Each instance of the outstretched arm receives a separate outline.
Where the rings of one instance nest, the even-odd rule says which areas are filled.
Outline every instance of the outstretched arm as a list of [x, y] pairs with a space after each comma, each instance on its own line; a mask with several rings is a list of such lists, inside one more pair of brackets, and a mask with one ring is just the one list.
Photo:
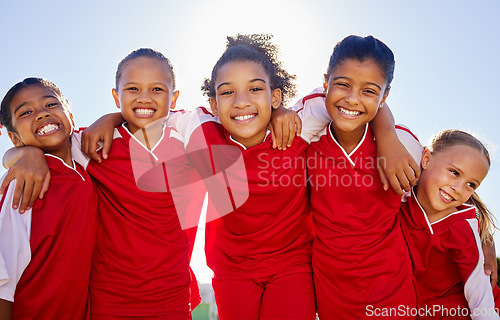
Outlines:
[[31, 208], [37, 198], [42, 199], [45, 193], [48, 189], [50, 179], [50, 175], [43, 151], [38, 148], [30, 146], [24, 146], [26, 147], [12, 148], [5, 153], [3, 160], [3, 164], [5, 168], [9, 169], [0, 187], [0, 192], [2, 195], [11, 181], [15, 179], [17, 181], [13, 199], [12, 208], [17, 209], [19, 204], [19, 212], [22, 213]]
[[101, 156], [96, 152], [99, 148], [99, 142], [103, 142], [102, 149], [102, 157], [106, 160], [109, 153], [113, 139], [114, 128], [125, 121], [124, 120], [120, 112], [107, 114], [100, 118], [82, 132], [81, 146], [82, 152], [92, 159], [100, 163], [102, 161]]
[[409, 191], [412, 186], [415, 185], [420, 173], [420, 167], [397, 137], [393, 115], [385, 102], [384, 106], [380, 109], [375, 117], [370, 124], [376, 138], [377, 144], [378, 162], [378, 169], [380, 177], [384, 185], [385, 191], [391, 186], [398, 195], [403, 195], [404, 191]]

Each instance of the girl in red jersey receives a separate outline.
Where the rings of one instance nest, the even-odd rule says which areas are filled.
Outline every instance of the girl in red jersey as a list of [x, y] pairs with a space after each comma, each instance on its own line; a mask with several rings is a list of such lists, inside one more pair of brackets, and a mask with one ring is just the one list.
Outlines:
[[74, 124], [67, 101], [59, 89], [52, 82], [39, 78], [28, 78], [13, 86], [7, 93], [1, 103], [0, 121], [7, 128], [9, 136], [16, 147], [31, 146], [41, 149], [52, 176], [51, 187], [43, 199], [37, 200], [32, 208], [22, 215], [11, 207], [12, 196], [16, 187], [16, 181], [10, 182], [8, 192], [1, 197], [0, 228], [0, 319], [54, 319], [81, 320], [88, 319], [89, 293], [89, 282], [91, 267], [91, 259], [94, 248], [98, 222], [97, 215], [97, 195], [92, 181], [86, 171], [72, 160], [70, 136], [73, 134]]
[[[415, 296], [411, 280], [411, 266], [407, 248], [404, 243], [398, 212], [400, 198], [393, 190], [385, 191], [376, 171], [377, 163], [377, 149], [370, 128], [366, 125], [379, 111], [388, 95], [394, 68], [393, 54], [386, 45], [372, 37], [350, 36], [337, 44], [331, 57], [325, 80], [324, 87], [303, 98], [293, 108], [303, 118], [303, 132], [315, 131], [324, 121], [318, 110], [327, 110], [332, 120], [329, 126], [315, 137], [307, 153], [309, 181], [311, 186], [311, 199], [316, 237], [313, 246], [313, 267], [318, 308], [320, 319], [361, 319], [369, 317], [396, 318], [414, 318]], [[421, 154], [421, 146], [408, 130], [399, 127], [397, 132], [408, 150], [418, 158]]]
[[[484, 260], [480, 243], [489, 241], [493, 223], [491, 214], [475, 192], [489, 170], [490, 162], [488, 151], [480, 141], [468, 133], [457, 130], [445, 130], [435, 136], [431, 144], [423, 153], [421, 161], [422, 173], [417, 185], [402, 204], [403, 230], [411, 254], [418, 305], [417, 319], [499, 319], [488, 277], [481, 271]], [[498, 295], [498, 286], [493, 289]]]
[[[199, 108], [194, 114], [195, 121], [189, 123], [185, 129], [186, 150], [203, 178], [225, 171], [226, 179], [219, 184], [206, 183], [213, 206], [208, 209], [208, 217], [223, 216], [207, 224], [206, 251], [208, 265], [215, 272], [212, 281], [220, 319], [246, 319], [250, 320], [267, 319], [314, 319], [316, 311], [311, 264], [312, 225], [306, 183], [305, 150], [308, 145], [303, 139], [296, 139], [291, 147], [284, 151], [274, 150], [267, 126], [270, 120], [272, 109], [281, 106], [285, 100], [294, 94], [293, 76], [287, 73], [276, 59], [278, 51], [268, 35], [240, 35], [228, 38], [227, 48], [214, 66], [211, 78], [206, 80], [202, 88], [209, 99], [211, 108], [216, 117]], [[236, 201], [229, 213], [220, 196], [221, 190], [227, 189], [224, 181], [229, 181], [230, 195]], [[226, 170], [229, 154], [234, 158], [241, 156], [244, 161], [242, 170]], [[246, 191], [248, 200], [241, 202], [237, 201]], [[209, 150], [213, 152], [195, 154], [196, 150]], [[246, 184], [231, 183], [245, 180]], [[183, 126], [178, 119], [175, 126]]]
[[199, 300], [196, 282], [189, 267], [189, 263], [197, 222], [188, 221], [187, 208], [199, 216], [205, 193], [203, 184], [196, 170], [191, 167], [185, 153], [180, 135], [162, 123], [170, 108], [174, 106], [178, 93], [175, 89], [175, 77], [169, 60], [160, 53], [151, 49], [143, 48], [135, 51], [124, 58], [118, 66], [113, 97], [123, 116], [112, 131], [113, 135], [110, 152], [106, 160], [99, 163], [83, 156], [80, 149], [81, 132], [75, 133], [72, 140], [73, 156], [97, 181], [99, 201], [99, 212], [102, 223], [97, 235], [98, 240], [93, 258], [90, 285], [91, 300], [90, 311], [93, 319], [165, 319], [186, 320], [191, 319], [191, 310]]
[[[300, 100], [295, 107], [303, 118], [303, 131], [309, 131], [308, 127], [316, 124], [310, 115], [318, 108], [328, 111], [331, 121], [327, 128], [322, 131], [308, 149], [307, 153], [312, 212], [316, 237], [313, 246], [313, 269], [318, 311], [321, 320], [382, 318], [412, 318], [404, 313], [405, 309], [415, 307], [416, 301], [412, 280], [411, 262], [404, 240], [397, 213], [400, 205], [400, 196], [392, 190], [385, 190], [377, 172], [377, 148], [371, 128], [367, 125], [376, 115], [388, 96], [394, 70], [394, 57], [391, 50], [379, 40], [372, 37], [349, 36], [335, 46], [325, 77], [323, 88]], [[409, 143], [417, 143], [408, 132], [403, 132]]]
[[[165, 319], [186, 320], [191, 319], [192, 302], [199, 302], [190, 298], [197, 286], [189, 267], [190, 256], [197, 223], [187, 224], [180, 218], [189, 201], [196, 216], [200, 212], [205, 192], [199, 192], [195, 184], [179, 198], [175, 186], [180, 178], [188, 184], [196, 181], [202, 184], [198, 174], [190, 165], [185, 153], [180, 135], [162, 124], [170, 109], [174, 106], [179, 93], [175, 88], [175, 76], [169, 60], [161, 53], [148, 48], [141, 48], [130, 53], [119, 63], [116, 74], [116, 86], [113, 90], [113, 98], [124, 119], [115, 129], [110, 152], [106, 160], [99, 163], [88, 158], [79, 158], [89, 172], [98, 182], [102, 227], [98, 234], [98, 241], [93, 259], [93, 270], [91, 278], [91, 313], [93, 319]], [[75, 138], [74, 147], [80, 149], [78, 142]]]

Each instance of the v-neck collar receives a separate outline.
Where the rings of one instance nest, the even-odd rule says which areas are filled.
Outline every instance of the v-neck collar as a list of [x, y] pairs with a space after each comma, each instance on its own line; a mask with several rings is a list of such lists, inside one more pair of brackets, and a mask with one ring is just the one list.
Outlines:
[[365, 124], [365, 129], [362, 137], [360, 141], [352, 151], [348, 154], [346, 151], [335, 138], [333, 133], [331, 127], [332, 122], [330, 122], [328, 126], [328, 133], [330, 138], [340, 149], [351, 164], [351, 165], [355, 167], [355, 161], [353, 161], [352, 157], [354, 154], [366, 140], [367, 134], [369, 130], [368, 129], [369, 124]]
[[156, 161], [158, 161], [158, 158], [154, 152], [155, 150], [165, 137], [167, 127], [164, 122], [162, 125], [162, 133], [160, 137], [154, 146], [153, 146], [150, 151], [134, 134], [132, 134], [126, 126], [126, 122], [121, 125], [121, 129], [124, 130], [129, 139], [134, 139], [137, 144], [139, 145], [146, 151], [153, 156]]

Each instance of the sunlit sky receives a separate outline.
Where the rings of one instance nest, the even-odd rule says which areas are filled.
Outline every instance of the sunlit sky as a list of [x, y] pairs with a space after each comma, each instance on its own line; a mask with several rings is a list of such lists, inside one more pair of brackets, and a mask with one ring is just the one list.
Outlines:
[[[161, 1], [98, 0], [78, 1], [2, 1], [0, 8], [0, 91], [2, 96], [14, 83], [30, 76], [40, 76], [54, 81], [70, 100], [78, 126], [87, 126], [103, 114], [117, 111], [111, 96], [117, 63], [129, 52], [140, 47], [151, 47], [164, 53], [173, 62], [180, 94], [177, 106], [188, 110], [207, 103], [199, 88], [224, 49], [226, 36], [238, 33], [272, 33], [281, 48], [283, 61], [289, 72], [297, 75], [299, 98], [320, 85], [334, 44], [350, 34], [373, 35], [386, 43], [394, 52], [396, 59], [395, 76], [388, 102], [398, 123], [407, 124], [425, 145], [432, 135], [443, 129], [456, 128], [474, 133], [489, 145], [492, 156], [492, 167], [478, 192], [493, 212], [500, 218], [500, 194], [494, 184], [500, 180], [500, 162], [497, 149], [500, 144], [500, 136], [496, 130], [500, 113], [500, 80], [500, 0], [467, 1], [463, 0], [380, 1], [358, 0], [343, 1], [331, 0], [254, 0], [250, 1], [224, 0], [201, 1], [193, 0]], [[210, 272], [200, 267], [204, 264], [202, 248], [198, 245], [192, 264], [201, 282], [210, 282]], [[4, 128], [0, 137], [0, 155], [12, 146]], [[497, 233], [497, 247], [500, 239]]]

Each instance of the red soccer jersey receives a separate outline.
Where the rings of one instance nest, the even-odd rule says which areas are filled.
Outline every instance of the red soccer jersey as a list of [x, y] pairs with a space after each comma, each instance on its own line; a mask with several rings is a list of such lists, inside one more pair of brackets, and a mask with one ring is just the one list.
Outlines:
[[88, 310], [89, 282], [91, 266], [91, 257], [94, 249], [97, 226], [97, 196], [92, 182], [88, 174], [76, 163], [73, 169], [68, 166], [60, 159], [50, 155], [46, 155], [51, 177], [50, 186], [43, 199], [37, 199], [32, 209], [32, 218], [30, 243], [32, 254], [31, 261], [23, 273], [17, 285], [13, 307], [13, 319], [86, 319]]
[[409, 247], [413, 265], [414, 279], [419, 310], [422, 310], [418, 319], [471, 319], [470, 313], [475, 311], [476, 319], [500, 319], [494, 309], [495, 304], [488, 276], [483, 271], [484, 259], [478, 229], [478, 222], [475, 215], [475, 207], [468, 205], [460, 206], [456, 212], [431, 224], [412, 190], [412, 194], [401, 205], [402, 223], [405, 237]]
[[[283, 151], [273, 149], [270, 135], [261, 143], [248, 149], [233, 139], [208, 111], [201, 107], [194, 111], [196, 120], [185, 126], [186, 136], [186, 150], [191, 160], [207, 183], [207, 187], [212, 204], [208, 209], [207, 217], [223, 216], [207, 224], [206, 239], [206, 247], [207, 263], [217, 277], [247, 279], [272, 275], [293, 268], [297, 272], [296, 266], [302, 266], [305, 271], [311, 271], [311, 242], [313, 237], [307, 186], [305, 152], [308, 145], [303, 139], [295, 139], [292, 146]], [[217, 184], [210, 186], [208, 178], [221, 173], [226, 174], [217, 188]], [[238, 170], [225, 170], [231, 166], [235, 166], [242, 157], [245, 165]], [[227, 198], [220, 195], [226, 191], [230, 194]], [[243, 195], [248, 197], [242, 201]]]
[[[316, 237], [313, 246], [313, 269], [319, 316], [322, 320], [337, 319], [362, 319], [384, 315], [386, 319], [397, 318], [401, 315], [406, 316], [406, 310], [415, 306], [416, 300], [411, 278], [411, 262], [401, 229], [399, 216], [400, 198], [392, 189], [385, 192], [377, 170], [377, 147], [370, 126], [366, 125], [364, 136], [355, 149], [348, 155], [335, 139], [329, 125], [314, 138], [307, 151], [308, 179], [310, 185], [312, 212]], [[315, 93], [301, 100], [295, 108], [301, 113], [310, 114], [315, 108], [324, 108], [324, 93]], [[309, 131], [309, 124], [304, 120], [305, 132]]]
[[[179, 217], [180, 212], [188, 207], [199, 215], [205, 193], [195, 187], [186, 189], [192, 193], [188, 193], [181, 187], [194, 186], [201, 182], [196, 171], [189, 166], [179, 135], [168, 127], [164, 127], [163, 134], [157, 144], [150, 151], [139, 142], [128, 130], [125, 125], [116, 127], [112, 145], [108, 159], [100, 163], [82, 159], [88, 172], [96, 179], [99, 197], [99, 211], [103, 226], [98, 233], [98, 240], [94, 257], [91, 281], [91, 312], [97, 314], [124, 316], [145, 316], [187, 314], [191, 311], [190, 301], [190, 291], [191, 275], [189, 263], [196, 223], [186, 222], [190, 217]], [[175, 190], [185, 191], [179, 197], [175, 197]], [[193, 304], [198, 303], [199, 299], [193, 298]]]

